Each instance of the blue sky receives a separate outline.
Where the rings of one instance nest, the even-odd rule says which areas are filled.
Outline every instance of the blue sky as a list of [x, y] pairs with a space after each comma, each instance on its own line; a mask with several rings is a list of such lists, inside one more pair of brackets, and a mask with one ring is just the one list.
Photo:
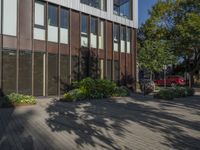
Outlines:
[[139, 4], [139, 26], [146, 21], [146, 19], [150, 16], [148, 14], [148, 10], [152, 8], [151, 7], [155, 4], [157, 0], [138, 0]]

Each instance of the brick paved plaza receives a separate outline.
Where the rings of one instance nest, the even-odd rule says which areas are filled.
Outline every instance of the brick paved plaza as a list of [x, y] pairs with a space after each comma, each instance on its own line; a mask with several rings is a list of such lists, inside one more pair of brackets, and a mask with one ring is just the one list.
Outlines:
[[196, 96], [191, 98], [177, 99], [173, 101], [156, 100], [151, 98], [151, 96], [144, 97], [140, 95], [133, 95], [132, 98], [122, 98], [106, 100], [100, 100], [71, 103], [61, 103], [54, 100], [40, 99], [36, 106], [21, 107], [6, 109], [0, 109], [0, 150], [79, 150], [83, 149], [98, 150], [102, 149], [109, 150], [192, 150], [200, 150], [200, 97]]

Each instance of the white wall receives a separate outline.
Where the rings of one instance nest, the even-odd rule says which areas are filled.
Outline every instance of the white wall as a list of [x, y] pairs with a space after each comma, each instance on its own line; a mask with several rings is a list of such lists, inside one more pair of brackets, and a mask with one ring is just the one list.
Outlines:
[[3, 5], [3, 34], [7, 35], [16, 36], [17, 32], [17, 0], [4, 0]]
[[138, 0], [133, 0], [133, 20], [131, 20], [118, 16], [114, 15], [113, 12], [113, 0], [107, 0], [107, 12], [91, 7], [87, 5], [83, 4], [80, 3], [80, 0], [45, 0], [68, 8], [69, 8], [83, 12], [98, 17], [118, 23], [131, 27], [136, 28], [138, 28]]

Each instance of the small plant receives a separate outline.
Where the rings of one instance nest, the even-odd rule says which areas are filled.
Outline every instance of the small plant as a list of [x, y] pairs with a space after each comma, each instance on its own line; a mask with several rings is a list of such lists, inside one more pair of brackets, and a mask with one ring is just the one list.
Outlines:
[[174, 97], [173, 90], [169, 89], [163, 89], [161, 90], [157, 93], [154, 95], [154, 98], [162, 99], [166, 100], [170, 100], [174, 99]]
[[125, 97], [130, 95], [130, 93], [128, 89], [126, 87], [122, 86], [123, 87], [115, 87], [113, 92], [112, 96], [117, 97]]
[[12, 93], [6, 96], [2, 97], [1, 98], [2, 102], [2, 106], [9, 106], [24, 105], [32, 105], [36, 104], [36, 98], [32, 96], [26, 95], [16, 93]]
[[86, 99], [87, 95], [86, 97], [86, 92], [83, 90], [79, 89], [75, 89], [70, 91], [69, 92], [64, 94], [63, 98], [60, 100], [66, 102], [78, 101]]

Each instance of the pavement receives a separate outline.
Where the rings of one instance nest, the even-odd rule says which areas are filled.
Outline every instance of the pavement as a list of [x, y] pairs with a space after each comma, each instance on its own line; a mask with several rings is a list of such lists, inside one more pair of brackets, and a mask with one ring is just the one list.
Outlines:
[[143, 96], [139, 94], [134, 94], [130, 97], [109, 99], [67, 103], [59, 102], [52, 98], [50, 99], [42, 99], [38, 100], [38, 104], [34, 106], [30, 106], [2, 109], [0, 109], [0, 150], [80, 150], [137, 150], [200, 150], [200, 94], [193, 97], [178, 99], [171, 101], [153, 99], [152, 96]]

